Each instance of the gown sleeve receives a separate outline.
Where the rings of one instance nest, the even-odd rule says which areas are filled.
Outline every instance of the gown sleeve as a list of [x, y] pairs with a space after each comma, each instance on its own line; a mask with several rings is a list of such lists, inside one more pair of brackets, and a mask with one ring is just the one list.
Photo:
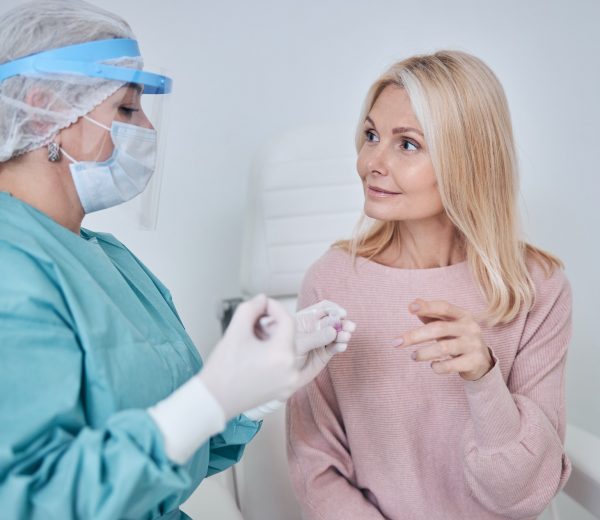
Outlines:
[[[244, 415], [240, 415], [228, 422], [224, 431], [210, 438], [210, 453], [207, 477], [225, 470], [237, 463], [241, 458], [246, 445], [251, 441], [260, 429], [262, 422], [249, 419]], [[183, 327], [183, 323], [176, 310], [171, 294], [164, 284], [134, 255], [124, 246], [120, 244], [135, 260], [152, 281]]]
[[256, 434], [262, 423], [254, 421], [242, 415], [229, 422], [225, 430], [221, 433], [214, 436], [210, 439], [210, 456], [207, 477], [220, 472], [237, 463], [241, 458], [246, 445]]
[[[115, 412], [101, 428], [91, 428], [86, 417], [84, 388], [95, 382], [86, 380], [83, 364], [83, 352], [63, 295], [55, 281], [52, 266], [0, 242], [0, 406], [0, 510], [5, 518], [47, 519], [51, 518], [112, 520], [116, 518], [150, 519], [177, 508], [193, 490], [198, 481], [198, 471], [206, 472], [206, 454], [199, 454], [183, 465], [174, 464], [166, 455], [161, 432], [146, 410], [132, 409]], [[235, 418], [224, 432], [210, 439], [209, 471], [216, 472], [237, 461], [243, 446], [256, 430], [256, 426]]]

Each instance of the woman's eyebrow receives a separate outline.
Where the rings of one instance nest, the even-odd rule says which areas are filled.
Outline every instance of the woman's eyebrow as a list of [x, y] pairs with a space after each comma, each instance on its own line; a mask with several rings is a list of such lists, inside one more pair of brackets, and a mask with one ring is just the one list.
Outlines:
[[[418, 129], [411, 127], [406, 127], [402, 126], [404, 127], [399, 127], [395, 128], [392, 130], [392, 134], [404, 133], [409, 132], [413, 132], [418, 134], [423, 137], [424, 137], [424, 135], [422, 131]], [[365, 119], [365, 123], [370, 123], [373, 127], [377, 127], [376, 126], [373, 120], [368, 116]]]
[[143, 92], [143, 86], [137, 83], [128, 83], [127, 82], [126, 87], [130, 89], [134, 89], [138, 94], [142, 94]]
[[392, 134], [394, 134], [412, 132], [416, 133], [423, 137], [425, 137], [424, 136], [423, 132], [415, 128], [411, 127], [397, 127], [392, 130]]

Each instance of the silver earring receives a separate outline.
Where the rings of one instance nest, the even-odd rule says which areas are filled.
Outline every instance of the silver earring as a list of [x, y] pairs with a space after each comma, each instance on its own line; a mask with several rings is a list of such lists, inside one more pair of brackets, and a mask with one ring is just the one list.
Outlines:
[[61, 154], [60, 153], [60, 149], [59, 145], [55, 142], [52, 142], [48, 144], [48, 160], [51, 162], [58, 162], [60, 159]]

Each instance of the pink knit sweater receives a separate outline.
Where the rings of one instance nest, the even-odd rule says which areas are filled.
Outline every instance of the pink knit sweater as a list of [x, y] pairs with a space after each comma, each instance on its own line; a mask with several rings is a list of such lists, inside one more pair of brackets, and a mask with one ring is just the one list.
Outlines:
[[571, 332], [571, 296], [569, 283], [560, 269], [548, 278], [537, 264], [529, 266], [537, 289], [537, 300], [531, 312], [522, 312], [510, 324], [483, 328], [483, 338], [496, 357], [495, 367], [478, 381], [466, 382], [458, 375], [436, 375], [427, 363], [414, 362], [409, 356], [415, 348], [392, 348], [392, 339], [422, 323], [406, 310], [416, 297], [428, 300], [444, 300], [475, 313], [482, 313], [487, 306], [465, 262], [442, 268], [409, 270], [392, 268], [358, 258], [355, 269], [348, 253], [332, 249], [312, 266], [305, 278], [299, 299], [299, 309], [326, 298], [342, 305], [358, 326], [346, 352], [336, 356], [316, 380], [289, 400], [287, 415], [289, 460], [293, 485], [306, 520], [382, 520], [450, 520], [521, 519], [537, 517], [566, 482], [571, 468], [563, 447], [565, 428], [564, 378], [566, 354]]

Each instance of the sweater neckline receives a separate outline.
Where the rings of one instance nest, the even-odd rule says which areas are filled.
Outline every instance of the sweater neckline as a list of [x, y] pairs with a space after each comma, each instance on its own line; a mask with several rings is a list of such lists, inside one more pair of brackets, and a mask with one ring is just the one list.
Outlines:
[[[467, 260], [446, 266], [427, 268], [402, 268], [385, 265], [363, 257], [356, 257], [356, 266], [361, 269], [376, 274], [404, 278], [409, 277], [412, 279], [438, 279], [442, 280], [451, 277], [468, 277], [470, 272]], [[349, 253], [343, 252], [350, 257]]]

